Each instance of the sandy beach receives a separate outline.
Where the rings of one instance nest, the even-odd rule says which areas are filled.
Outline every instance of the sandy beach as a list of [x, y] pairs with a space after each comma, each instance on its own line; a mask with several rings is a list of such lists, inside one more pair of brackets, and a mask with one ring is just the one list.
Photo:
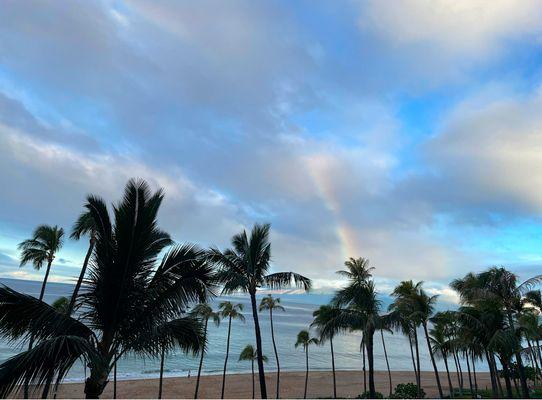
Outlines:
[[[118, 381], [117, 386], [117, 398], [156, 398], [158, 391], [158, 380], [154, 379]], [[337, 397], [353, 398], [363, 391], [363, 375], [361, 371], [337, 371]], [[189, 378], [164, 378], [163, 398], [193, 398], [196, 376]], [[310, 372], [307, 398], [313, 398], [332, 397], [332, 373], [328, 371]], [[252, 398], [251, 374], [233, 374], [227, 375], [225, 393], [227, 398]], [[305, 372], [282, 372], [281, 377], [281, 398], [303, 398]], [[219, 398], [222, 377], [217, 375], [201, 376], [200, 389], [200, 398]], [[83, 383], [66, 383], [61, 386], [56, 398], [84, 398]], [[438, 394], [433, 372], [422, 372], [422, 385], [428, 397], [434, 397]], [[393, 371], [392, 376], [393, 385], [415, 381], [413, 371]], [[384, 371], [379, 371], [375, 375], [377, 390], [387, 395], [389, 391], [388, 374]], [[269, 398], [275, 398], [275, 373], [266, 374], [268, 394]], [[490, 386], [489, 375], [485, 373], [477, 373], [478, 383], [480, 389]], [[113, 386], [110, 381], [101, 398], [112, 398]], [[447, 390], [447, 379], [445, 374], [441, 374], [443, 389]], [[256, 396], [258, 399], [258, 385], [256, 376]], [[468, 386], [468, 377], [465, 373], [465, 385]], [[452, 378], [457, 385], [457, 378], [455, 373]]]

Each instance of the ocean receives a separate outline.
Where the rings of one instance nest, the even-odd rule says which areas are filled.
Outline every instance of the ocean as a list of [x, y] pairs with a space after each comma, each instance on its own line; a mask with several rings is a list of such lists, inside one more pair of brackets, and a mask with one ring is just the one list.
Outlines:
[[[279, 294], [285, 312], [274, 312], [273, 317], [281, 371], [297, 371], [305, 369], [305, 358], [301, 349], [296, 349], [294, 345], [298, 331], [308, 328], [312, 320], [312, 311], [331, 300], [331, 295], [319, 294]], [[246, 322], [232, 321], [232, 327], [228, 373], [237, 373], [250, 372], [250, 362], [238, 361], [239, 354], [247, 344], [255, 345], [255, 338], [249, 298], [245, 295], [219, 296], [210, 303], [216, 310], [220, 302], [226, 300], [243, 304]], [[361, 334], [355, 332], [338, 335], [334, 340], [335, 363], [338, 370], [362, 370], [362, 360], [360, 349]], [[227, 320], [218, 327], [209, 322], [208, 343], [208, 351], [204, 357], [203, 374], [218, 374], [222, 372], [224, 362], [227, 331]], [[120, 360], [117, 367], [117, 379], [153, 378], [159, 375], [159, 360], [128, 355]], [[384, 336], [391, 370], [412, 370], [408, 339], [401, 334], [384, 332]], [[165, 363], [165, 376], [184, 376], [197, 374], [199, 358], [186, 355], [178, 350], [167, 355]], [[331, 370], [329, 342], [319, 346], [311, 346], [309, 350], [309, 365], [311, 370]], [[264, 354], [269, 358], [268, 362], [265, 366], [266, 370], [274, 370], [276, 366], [271, 340], [269, 318], [269, 313], [261, 312], [260, 319]], [[42, 282], [0, 278], [0, 282], [18, 291], [38, 297]], [[70, 296], [74, 285], [52, 282], [47, 284], [45, 300], [49, 304], [61, 296]], [[0, 363], [22, 350], [20, 345], [0, 339]], [[375, 337], [375, 370], [387, 370], [382, 343], [379, 333]], [[420, 348], [421, 370], [431, 371], [432, 367], [422, 331], [420, 329]], [[87, 374], [82, 364], [77, 363], [68, 374], [65, 381], [82, 381]], [[482, 364], [476, 366], [478, 371], [487, 371], [487, 365]], [[439, 368], [444, 371], [444, 363], [438, 359]]]

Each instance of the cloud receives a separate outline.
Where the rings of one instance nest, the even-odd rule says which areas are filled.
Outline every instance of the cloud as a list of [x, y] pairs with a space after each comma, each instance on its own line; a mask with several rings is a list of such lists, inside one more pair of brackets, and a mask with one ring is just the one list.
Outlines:
[[514, 95], [501, 91], [490, 90], [464, 100], [451, 112], [443, 123], [441, 131], [426, 143], [424, 150], [429, 164], [433, 172], [433, 178], [429, 179], [433, 188], [425, 190], [449, 212], [456, 210], [469, 210], [481, 217], [496, 213], [527, 217], [539, 214], [542, 209], [542, 195], [538, 189], [542, 183], [542, 118], [539, 111], [542, 106], [542, 90], [539, 88], [530, 93], [522, 95]]
[[483, 60], [496, 54], [508, 42], [526, 35], [538, 41], [542, 32], [540, 21], [542, 14], [542, 7], [537, 0], [529, 0], [518, 2], [511, 0], [495, 0], [489, 4], [482, 0], [463, 0], [459, 1], [447, 0], [426, 1], [422, 0], [407, 0], [390, 7], [384, 3], [377, 1], [363, 2], [363, 10], [359, 28], [366, 30], [372, 30], [395, 46], [424, 46], [444, 56], [465, 57], [477, 60]]

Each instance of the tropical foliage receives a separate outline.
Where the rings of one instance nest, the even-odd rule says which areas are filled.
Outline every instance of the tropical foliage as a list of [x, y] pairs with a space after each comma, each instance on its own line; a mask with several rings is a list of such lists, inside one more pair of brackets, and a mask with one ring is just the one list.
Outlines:
[[[85, 384], [86, 397], [98, 398], [106, 386], [111, 369], [118, 358], [128, 353], [155, 357], [174, 346], [179, 346], [185, 351], [198, 352], [204, 348], [203, 327], [199, 320], [182, 314], [191, 302], [205, 302], [215, 286], [213, 272], [205, 257], [205, 252], [192, 244], [174, 246], [169, 235], [158, 228], [156, 219], [163, 197], [162, 190], [152, 193], [145, 181], [128, 181], [122, 200], [113, 207], [112, 219], [103, 200], [90, 196], [85, 207], [96, 223], [96, 243], [88, 268], [84, 291], [78, 294], [76, 302], [81, 310], [77, 318], [58, 311], [41, 300], [15, 291], [7, 287], [0, 287], [0, 333], [11, 340], [34, 341], [34, 347], [9, 359], [0, 366], [0, 397], [6, 397], [18, 385], [28, 380], [37, 386], [45, 386], [43, 396], [47, 395], [50, 383], [58, 384], [77, 360], [82, 360], [91, 370]], [[32, 246], [25, 244], [22, 250], [35, 254], [33, 249], [44, 250], [49, 254], [59, 246], [47, 246], [40, 241], [41, 235], [35, 235]], [[52, 257], [32, 258], [37, 266]], [[167, 252], [158, 263], [158, 255]]]
[[281, 272], [269, 273], [271, 254], [271, 244], [269, 240], [270, 224], [261, 225], [255, 224], [249, 236], [245, 230], [232, 238], [232, 248], [222, 251], [213, 247], [208, 254], [208, 259], [218, 267], [217, 276], [218, 281], [223, 284], [222, 293], [227, 294], [238, 292], [248, 293], [251, 301], [252, 314], [254, 322], [260, 389], [261, 398], [267, 398], [267, 393], [263, 361], [261, 333], [259, 321], [256, 297], [257, 288], [263, 287], [278, 289], [294, 285], [309, 291], [311, 284], [310, 279], [294, 272]]

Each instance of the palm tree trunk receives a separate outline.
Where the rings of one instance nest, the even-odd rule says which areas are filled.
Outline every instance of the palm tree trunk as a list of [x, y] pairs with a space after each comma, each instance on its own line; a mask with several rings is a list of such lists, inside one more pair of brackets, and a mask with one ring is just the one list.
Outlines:
[[388, 374], [389, 382], [389, 394], [391, 397], [393, 390], [392, 379], [387, 352], [385, 341], [382, 328], [380, 330], [383, 347]]
[[472, 396], [474, 392], [473, 388], [473, 384], [471, 372], [470, 363], [469, 358], [468, 351], [465, 351], [465, 357], [467, 366], [469, 382], [469, 386], [471, 395]]
[[225, 385], [226, 373], [227, 365], [229, 354], [230, 337], [231, 331], [231, 326], [232, 318], [230, 315], [228, 325], [227, 346], [226, 349], [226, 355], [224, 363], [223, 375], [221, 393], [221, 399], [225, 398], [224, 397]]
[[[529, 391], [527, 381], [523, 364], [520, 353], [516, 349], [515, 353], [515, 357], [519, 372], [520, 379], [522, 392], [522, 396], [525, 398], [529, 398]], [[508, 321], [509, 323], [510, 329], [514, 329], [514, 325], [513, 321], [512, 312], [509, 310], [507, 310]]]
[[165, 344], [162, 348], [161, 354], [160, 369], [159, 382], [159, 386], [158, 399], [162, 399], [163, 379], [164, 364], [165, 358]]
[[474, 382], [474, 396], [477, 397], [478, 393], [478, 385], [476, 371], [476, 367], [475, 365], [476, 361], [474, 353], [474, 351], [473, 350], [472, 357], [473, 376]]
[[[200, 379], [202, 368], [204, 356], [204, 351], [202, 348], [198, 371], [194, 396], [194, 400], [198, 398], [198, 393], [199, 389]], [[208, 322], [208, 318], [205, 319], [204, 330], [204, 338], [206, 339], [207, 334]]]
[[251, 360], [252, 378], [252, 399], [256, 398], [255, 397], [255, 385], [254, 363], [254, 359]]
[[[52, 257], [49, 257], [44, 278], [42, 282], [39, 298], [40, 301], [43, 301], [43, 299], [48, 278], [53, 259]], [[24, 394], [23, 395], [26, 400], [29, 396], [29, 388], [30, 380], [26, 379], [24, 383], [24, 391], [23, 389]], [[28, 350], [32, 350], [33, 346], [34, 339], [32, 335], [30, 338]]]
[[95, 365], [90, 368], [90, 376], [86, 379], [85, 384], [84, 390], [85, 394], [85, 398], [90, 399], [95, 399], [99, 398], [103, 391], [107, 383], [109, 372], [107, 368], [98, 368]]
[[456, 352], [452, 350], [452, 354], [454, 359], [454, 364], [455, 362], [457, 376], [458, 386], [461, 396], [462, 394], [462, 389], [461, 374], [459, 366], [459, 364]]
[[116, 360], [114, 364], [113, 389], [113, 399], [116, 399], [117, 397], [117, 362]]
[[455, 356], [456, 354], [458, 368], [459, 372], [460, 382], [459, 380], [460, 384], [459, 390], [460, 388], [460, 394], [462, 395], [464, 387], [464, 381], [462, 368], [461, 363], [460, 355], [454, 350]]
[[444, 397], [443, 396], [443, 392], [442, 389], [439, 375], [437, 367], [433, 353], [431, 348], [427, 325], [426, 321], [424, 321], [423, 324], [424, 331], [427, 343], [428, 349], [433, 367], [440, 398]]
[[306, 358], [306, 373], [305, 378], [304, 393], [304, 397], [302, 398], [306, 399], [307, 395], [308, 379], [309, 372], [309, 368], [308, 353], [309, 347], [308, 344], [305, 348]]
[[367, 356], [369, 371], [369, 394], [370, 398], [375, 398], [376, 392], [374, 378], [374, 329], [370, 329], [367, 333], [366, 348], [367, 346]]
[[498, 370], [494, 353], [491, 354], [491, 355], [493, 367], [495, 372], [495, 377], [497, 384], [499, 392], [501, 398], [504, 397], [504, 394], [501, 381], [498, 372]]
[[72, 295], [68, 308], [67, 312], [66, 312], [69, 317], [72, 314], [76, 299], [86, 273], [88, 263], [93, 251], [95, 241], [92, 233], [90, 240], [89, 245], [80, 274]]
[[363, 366], [363, 379], [364, 393], [368, 392], [367, 391], [367, 386], [366, 367], [365, 347], [365, 335], [364, 333], [361, 344], [362, 348]]
[[275, 355], [277, 368], [276, 383], [276, 399], [280, 399], [280, 367], [278, 353], [275, 340], [274, 331], [273, 321], [272, 308], [269, 309], [270, 313], [270, 317], [271, 335], [273, 347]]
[[506, 387], [507, 397], [508, 398], [513, 398], [513, 393], [511, 384], [510, 373], [509, 367], [507, 362], [503, 359], [501, 359], [501, 364], [503, 368], [503, 373]]
[[418, 384], [418, 373], [417, 371], [415, 359], [413, 347], [411, 333], [409, 332], [408, 334], [410, 351], [411, 355], [412, 362], [413, 366], [413, 370], [415, 374], [416, 383]]
[[266, 385], [264, 368], [263, 361], [263, 357], [261, 335], [257, 310], [256, 298], [255, 294], [255, 290], [251, 290], [250, 293], [251, 303], [254, 322], [256, 339], [257, 360], [258, 366], [259, 378], [261, 395], [261, 399], [266, 399], [267, 397]]
[[419, 347], [417, 331], [416, 327], [415, 325], [413, 331], [414, 333], [415, 345], [417, 364], [417, 378], [418, 394], [418, 398], [421, 398], [421, 377], [420, 364]]
[[491, 361], [491, 358], [488, 351], [486, 349], [486, 357], [487, 361], [490, 371], [490, 376], [492, 388], [492, 393], [494, 398], [498, 398], [499, 396], [496, 378], [496, 374], [494, 369], [493, 364]]
[[446, 370], [449, 387], [450, 398], [453, 398], [453, 387], [449, 370], [448, 362], [447, 358], [447, 354], [443, 351], [443, 358]]
[[332, 363], [333, 383], [333, 398], [337, 398], [336, 383], [336, 378], [335, 365], [334, 354], [333, 341], [331, 336], [330, 338], [331, 355]]

